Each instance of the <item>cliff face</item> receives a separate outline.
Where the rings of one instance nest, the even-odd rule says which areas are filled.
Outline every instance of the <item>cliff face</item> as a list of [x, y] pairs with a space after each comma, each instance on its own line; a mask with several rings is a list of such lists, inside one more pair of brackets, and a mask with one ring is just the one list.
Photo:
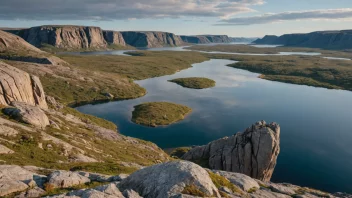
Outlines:
[[182, 45], [182, 41], [180, 37], [172, 33], [162, 32], [142, 32], [129, 31], [125, 32], [121, 32], [122, 35], [126, 43], [132, 46], [137, 47], [146, 47], [150, 48], [157, 47], [172, 46], [170, 47], [178, 46]]
[[238, 133], [232, 137], [228, 137], [210, 142], [208, 145], [196, 147], [192, 149], [183, 156], [181, 159], [193, 161], [204, 161], [211, 169], [228, 171], [246, 174], [251, 177], [265, 181], [269, 181], [273, 173], [278, 155], [280, 151], [280, 127], [277, 123], [266, 124], [265, 121], [260, 121], [248, 128], [242, 133]]
[[180, 36], [183, 41], [187, 43], [203, 44], [211, 43], [208, 38], [207, 38], [204, 36]]
[[104, 48], [108, 45], [104, 39], [103, 34], [101, 28], [97, 27], [70, 26], [40, 26], [38, 27], [33, 27], [28, 29], [18, 30], [18, 35], [31, 44], [37, 47], [40, 47], [44, 44], [48, 44], [58, 48], [72, 49], [91, 48]]
[[226, 35], [196, 35], [194, 36], [180, 36], [183, 41], [183, 42], [190, 43], [200, 44], [215, 43], [229, 43], [233, 41]]
[[105, 40], [108, 44], [112, 44], [117, 45], [126, 46], [126, 44], [124, 39], [121, 33], [116, 31], [103, 31], [103, 35]]
[[103, 49], [108, 48], [108, 44], [112, 44], [126, 46], [126, 44], [136, 47], [144, 47], [149, 48], [171, 46], [171, 47], [180, 46], [184, 43], [181, 38], [172, 33], [162, 32], [145, 32], [129, 31], [125, 32], [111, 31], [104, 31], [98, 27], [70, 26], [41, 26], [39, 27], [34, 27], [27, 29], [23, 29], [15, 30], [11, 29], [5, 31], [18, 35], [31, 44], [37, 47], [40, 47], [46, 44], [62, 49]]
[[262, 39], [259, 39], [253, 42], [259, 44], [278, 44], [287, 46], [308, 47], [314, 48], [333, 49], [352, 49], [352, 30], [343, 30], [339, 31], [326, 31], [314, 32], [306, 34], [289, 34], [283, 35], [279, 37], [273, 36], [266, 36]]

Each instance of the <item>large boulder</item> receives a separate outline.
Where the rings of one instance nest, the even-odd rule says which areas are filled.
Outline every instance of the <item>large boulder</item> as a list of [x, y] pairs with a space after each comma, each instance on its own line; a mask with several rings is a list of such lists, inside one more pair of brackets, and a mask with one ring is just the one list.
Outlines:
[[140, 196], [147, 198], [162, 198], [171, 197], [179, 194], [183, 192], [186, 187], [192, 186], [200, 191], [207, 196], [211, 196], [218, 197], [219, 195], [218, 190], [213, 183], [207, 171], [198, 165], [191, 162], [181, 161], [174, 161], [156, 165], [139, 170], [132, 174], [121, 182], [119, 186], [120, 190], [124, 190], [131, 189], [139, 193]]
[[65, 171], [55, 171], [48, 176], [48, 181], [47, 185], [51, 187], [52, 188], [66, 188], [81, 184], [89, 183], [91, 181], [89, 178], [82, 175], [77, 172]]
[[5, 63], [0, 61], [0, 104], [7, 106], [11, 104], [11, 102], [15, 101], [24, 102], [31, 105], [36, 106], [36, 105], [44, 109], [48, 108], [46, 103], [45, 96], [42, 85], [38, 77], [29, 75], [29, 74]]
[[23, 102], [17, 102], [13, 101], [15, 102], [11, 102], [12, 107], [10, 107], [3, 109], [3, 112], [13, 118], [25, 123], [30, 124], [37, 127], [44, 128], [50, 124], [49, 120], [47, 116], [43, 110], [42, 110], [37, 106], [33, 106]]
[[240, 132], [230, 137], [226, 137], [209, 143], [208, 145], [195, 147], [182, 156], [182, 159], [192, 161], [204, 162], [210, 169], [221, 170], [232, 172], [242, 173], [259, 180], [266, 181], [270, 180], [275, 167], [277, 158], [280, 151], [280, 128], [278, 124], [274, 123], [266, 124], [266, 121], [259, 121], [241, 133]]

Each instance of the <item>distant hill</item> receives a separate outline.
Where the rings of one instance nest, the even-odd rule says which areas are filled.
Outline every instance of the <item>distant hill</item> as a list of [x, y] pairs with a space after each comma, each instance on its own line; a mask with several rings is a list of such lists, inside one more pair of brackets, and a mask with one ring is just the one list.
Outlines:
[[352, 49], [352, 30], [342, 30], [338, 31], [320, 31], [304, 34], [287, 34], [277, 37], [279, 36], [268, 35], [261, 39], [258, 39], [253, 42], [255, 44], [269, 44], [289, 46], [300, 47], [322, 48], [323, 49]]
[[226, 35], [198, 35], [190, 36], [182, 35], [180, 36], [183, 41], [183, 42], [187, 43], [198, 44], [218, 43], [229, 43], [233, 40]]

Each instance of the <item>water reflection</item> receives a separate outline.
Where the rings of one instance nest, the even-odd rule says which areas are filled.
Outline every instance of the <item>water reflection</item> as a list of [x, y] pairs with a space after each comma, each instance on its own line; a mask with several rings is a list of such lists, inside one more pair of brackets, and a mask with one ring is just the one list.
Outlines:
[[[147, 96], [134, 100], [122, 101], [96, 105], [88, 105], [77, 108], [81, 112], [92, 114], [112, 121], [118, 125], [121, 133], [154, 142], [164, 148], [205, 144], [213, 140], [241, 131], [258, 120], [276, 121], [282, 126], [281, 147], [281, 152], [278, 159], [278, 163], [272, 180], [276, 182], [289, 182], [304, 186], [308, 186], [328, 191], [343, 191], [352, 192], [352, 155], [350, 143], [352, 139], [352, 92], [288, 84], [269, 81], [257, 78], [258, 74], [225, 66], [234, 62], [227, 60], [211, 60], [193, 65], [194, 67], [177, 73], [173, 75], [154, 78], [136, 82], [148, 90]], [[167, 127], [149, 128], [134, 124], [130, 121], [132, 114], [133, 106], [148, 101], [167, 101], [187, 105], [193, 109], [193, 113], [184, 120], [180, 122]], [[217, 83], [216, 87], [202, 90], [187, 89], [167, 81], [175, 78], [192, 76], [213, 78]]]

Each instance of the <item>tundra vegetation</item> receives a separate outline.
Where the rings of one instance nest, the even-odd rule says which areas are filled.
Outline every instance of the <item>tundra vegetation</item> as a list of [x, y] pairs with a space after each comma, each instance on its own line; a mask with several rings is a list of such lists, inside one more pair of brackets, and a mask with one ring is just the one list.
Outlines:
[[184, 119], [187, 114], [191, 113], [192, 109], [186, 106], [167, 102], [147, 102], [149, 103], [144, 103], [136, 106], [133, 108], [135, 108], [132, 114], [132, 120], [134, 123], [152, 127], [168, 125]]
[[207, 78], [197, 77], [192, 77], [188, 78], [181, 78], [170, 80], [168, 81], [173, 82], [183, 87], [194, 89], [202, 89], [214, 87], [216, 84], [217, 83], [213, 80]]

